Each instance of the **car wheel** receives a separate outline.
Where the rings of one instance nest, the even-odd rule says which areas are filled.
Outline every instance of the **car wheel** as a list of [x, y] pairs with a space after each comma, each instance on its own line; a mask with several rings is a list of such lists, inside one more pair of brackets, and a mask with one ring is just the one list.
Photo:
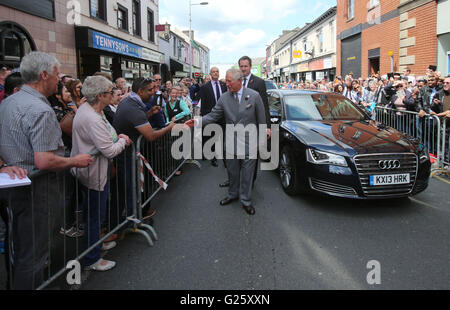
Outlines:
[[295, 195], [301, 192], [300, 185], [298, 179], [298, 175], [299, 171], [294, 159], [295, 158], [293, 150], [290, 146], [284, 146], [281, 151], [280, 160], [279, 172], [281, 184], [285, 192], [289, 195]]

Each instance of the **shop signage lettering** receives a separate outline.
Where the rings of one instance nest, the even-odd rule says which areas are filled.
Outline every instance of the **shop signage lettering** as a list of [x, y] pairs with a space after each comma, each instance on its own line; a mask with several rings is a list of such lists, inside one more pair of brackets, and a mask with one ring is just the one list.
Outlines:
[[129, 56], [140, 58], [142, 57], [142, 48], [140, 47], [122, 40], [114, 38], [110, 36], [99, 33], [95, 31], [92, 31], [93, 37], [93, 48], [107, 51], [124, 55]]

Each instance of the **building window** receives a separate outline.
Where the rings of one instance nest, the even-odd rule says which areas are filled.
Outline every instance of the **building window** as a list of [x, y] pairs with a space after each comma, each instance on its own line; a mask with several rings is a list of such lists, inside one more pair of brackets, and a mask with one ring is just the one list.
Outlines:
[[139, 36], [141, 36], [141, 17], [140, 6], [140, 2], [136, 0], [133, 0], [132, 4], [133, 16], [133, 34]]
[[155, 42], [155, 35], [154, 18], [154, 14], [152, 10], [148, 9], [147, 12], [147, 24], [148, 40], [152, 42]]
[[106, 10], [106, 0], [90, 0], [90, 13], [92, 17], [100, 19], [104, 21], [106, 21], [107, 17]]
[[354, 0], [348, 0], [348, 20], [350, 20], [354, 18]]
[[330, 45], [333, 50], [335, 49], [336, 37], [335, 29], [334, 27], [334, 23], [332, 22], [331, 21], [329, 25], [330, 29], [330, 33], [331, 43]]
[[119, 29], [126, 31], [128, 31], [128, 10], [124, 7], [119, 4], [118, 3], [117, 20], [117, 25]]
[[319, 45], [319, 51], [320, 53], [324, 52], [323, 43], [323, 34], [322, 30], [319, 30], [317, 34], [317, 37]]

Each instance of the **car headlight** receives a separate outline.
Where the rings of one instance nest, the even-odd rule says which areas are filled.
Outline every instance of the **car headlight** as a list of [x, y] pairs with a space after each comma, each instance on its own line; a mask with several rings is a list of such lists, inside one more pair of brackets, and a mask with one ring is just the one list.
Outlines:
[[419, 160], [421, 164], [426, 162], [430, 160], [429, 154], [427, 149], [426, 148], [423, 144], [420, 144], [419, 146], [419, 150], [418, 157], [419, 155]]
[[348, 167], [345, 157], [338, 155], [326, 152], [316, 150], [312, 149], [308, 149], [306, 150], [307, 156], [307, 161], [314, 164], [325, 164], [339, 166], [344, 167]]

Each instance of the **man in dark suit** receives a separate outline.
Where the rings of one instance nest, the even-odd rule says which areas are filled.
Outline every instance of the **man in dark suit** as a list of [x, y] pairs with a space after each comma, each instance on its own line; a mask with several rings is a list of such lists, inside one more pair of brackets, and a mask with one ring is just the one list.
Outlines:
[[[238, 63], [243, 76], [242, 84], [244, 88], [249, 88], [254, 90], [259, 93], [263, 101], [266, 118], [268, 131], [270, 132], [271, 124], [270, 118], [270, 114], [268, 100], [266, 85], [264, 80], [256, 76], [251, 73], [252, 65], [252, 60], [248, 56], [244, 56], [239, 59]], [[258, 169], [255, 169], [254, 180], [256, 180], [257, 174]], [[227, 185], [227, 182], [226, 182], [221, 185]]]
[[256, 76], [251, 73], [252, 65], [252, 60], [248, 56], [244, 56], [239, 59], [238, 63], [243, 76], [243, 87], [252, 89], [258, 92], [262, 98], [266, 115], [267, 125], [269, 129], [271, 124], [270, 121], [270, 116], [268, 100], [267, 92], [265, 82], [264, 80]]
[[[209, 114], [213, 108], [217, 103], [219, 99], [227, 90], [226, 84], [220, 81], [219, 80], [219, 69], [216, 67], [212, 67], [210, 71], [211, 81], [202, 86], [200, 90], [201, 108], [200, 112], [202, 117]], [[210, 162], [214, 167], [218, 166], [216, 157]], [[209, 137], [204, 137], [203, 139], [204, 141]]]

